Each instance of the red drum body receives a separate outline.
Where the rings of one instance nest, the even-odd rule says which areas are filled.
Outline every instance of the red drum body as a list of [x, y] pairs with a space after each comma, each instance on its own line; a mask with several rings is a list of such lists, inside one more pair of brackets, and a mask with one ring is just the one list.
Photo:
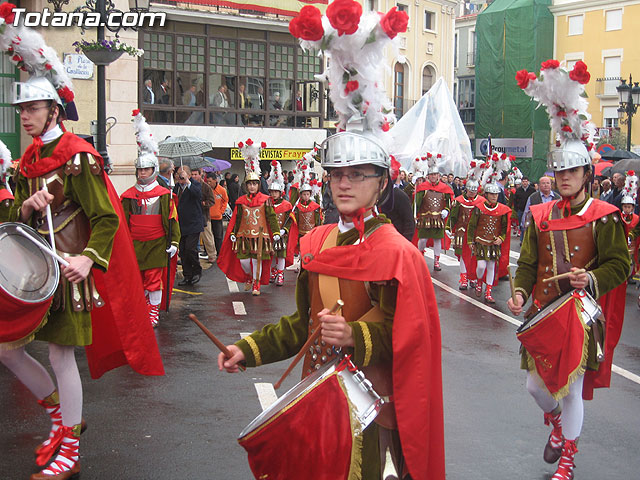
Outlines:
[[327, 480], [350, 479], [359, 468], [362, 440], [362, 432], [375, 418], [384, 402], [361, 372], [357, 370], [349, 360], [337, 358], [305, 378], [264, 411], [241, 432], [238, 441], [247, 451], [251, 469], [256, 479], [285, 480], [304, 479]]
[[59, 281], [60, 271], [56, 260], [40, 249], [16, 230], [18, 226], [37, 241], [49, 246], [43, 238], [32, 228], [22, 223], [0, 223], [0, 348], [5, 349], [16, 348], [31, 341], [34, 333], [43, 325]]

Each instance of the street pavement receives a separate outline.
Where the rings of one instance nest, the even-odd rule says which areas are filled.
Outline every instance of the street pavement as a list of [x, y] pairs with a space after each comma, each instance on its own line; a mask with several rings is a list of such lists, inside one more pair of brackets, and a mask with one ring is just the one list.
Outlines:
[[[84, 417], [89, 425], [81, 440], [82, 479], [127, 480], [213, 479], [248, 480], [252, 478], [244, 450], [236, 442], [238, 434], [274, 397], [273, 385], [280, 377], [290, 362], [281, 362], [233, 375], [217, 371], [217, 349], [187, 316], [192, 312], [225, 343], [233, 343], [249, 332], [294, 311], [295, 273], [286, 272], [284, 287], [264, 286], [262, 296], [254, 297], [235, 282], [229, 282], [214, 264], [204, 272], [200, 283], [191, 287], [177, 287], [169, 314], [163, 312], [156, 333], [166, 371], [165, 377], [143, 377], [124, 367], [108, 373], [98, 380], [90, 380], [83, 349], [76, 350], [84, 387]], [[445, 412], [445, 439], [447, 478], [453, 480], [549, 479], [555, 469], [542, 461], [542, 451], [549, 432], [541, 413], [524, 388], [525, 373], [519, 369], [518, 342], [514, 334], [518, 320], [509, 315], [505, 304], [509, 294], [508, 282], [502, 280], [494, 292], [497, 304], [489, 307], [476, 300], [471, 291], [461, 292], [457, 289], [458, 269], [454, 256], [443, 257], [443, 271], [432, 273], [441, 321]], [[640, 312], [635, 302], [639, 291], [630, 285], [627, 296], [625, 326], [614, 361], [624, 376], [614, 373], [611, 389], [596, 391], [594, 400], [585, 404], [585, 422], [577, 456], [576, 480], [640, 480], [640, 457], [638, 453], [640, 430]], [[4, 367], [0, 366], [0, 480], [26, 479], [37, 470], [32, 449], [47, 437], [49, 421], [31, 395]], [[282, 445], [283, 455], [312, 455], [316, 445]], [[46, 346], [36, 341], [27, 350], [48, 367]], [[277, 393], [281, 395], [301, 378], [298, 366]], [[514, 241], [512, 263], [517, 262], [517, 245]], [[427, 259], [430, 271], [433, 260]]]

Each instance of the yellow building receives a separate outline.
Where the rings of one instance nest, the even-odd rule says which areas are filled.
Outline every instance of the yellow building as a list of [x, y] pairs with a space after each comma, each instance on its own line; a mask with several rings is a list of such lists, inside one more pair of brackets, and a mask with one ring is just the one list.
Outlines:
[[[640, 80], [640, 51], [637, 47], [637, 29], [640, 24], [640, 1], [620, 1], [604, 2], [600, 0], [555, 0], [551, 9], [554, 16], [555, 47], [554, 58], [565, 62], [570, 69], [578, 60], [583, 60], [587, 65], [592, 79], [585, 89], [589, 97], [589, 112], [592, 116], [592, 120], [603, 136], [611, 129], [620, 127], [623, 133], [627, 134], [627, 123], [621, 125], [618, 118], [619, 98], [616, 88], [622, 78], [628, 82], [629, 74], [635, 78], [634, 83]], [[640, 116], [632, 124], [631, 139], [632, 149], [640, 150]]]

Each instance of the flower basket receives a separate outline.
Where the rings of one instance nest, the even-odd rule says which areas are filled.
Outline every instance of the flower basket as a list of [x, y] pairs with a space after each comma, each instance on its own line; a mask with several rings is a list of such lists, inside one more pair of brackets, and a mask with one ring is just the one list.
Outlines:
[[120, 57], [125, 51], [103, 50], [86, 50], [82, 52], [93, 63], [97, 65], [109, 65]]

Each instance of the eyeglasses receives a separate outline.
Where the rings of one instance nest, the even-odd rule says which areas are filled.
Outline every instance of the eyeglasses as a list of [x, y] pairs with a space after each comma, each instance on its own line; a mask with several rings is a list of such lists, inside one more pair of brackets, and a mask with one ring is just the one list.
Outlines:
[[47, 109], [50, 107], [46, 106], [37, 107], [33, 106], [30, 106], [25, 108], [21, 107], [16, 107], [15, 110], [18, 115], [20, 115], [23, 113], [27, 113], [28, 115], [32, 115], [36, 113], [39, 110], [43, 109]]
[[329, 180], [334, 180], [339, 183], [342, 179], [346, 177], [351, 183], [363, 182], [367, 178], [377, 178], [383, 176], [380, 174], [367, 175], [362, 172], [356, 171], [349, 173], [337, 171], [328, 174]]

